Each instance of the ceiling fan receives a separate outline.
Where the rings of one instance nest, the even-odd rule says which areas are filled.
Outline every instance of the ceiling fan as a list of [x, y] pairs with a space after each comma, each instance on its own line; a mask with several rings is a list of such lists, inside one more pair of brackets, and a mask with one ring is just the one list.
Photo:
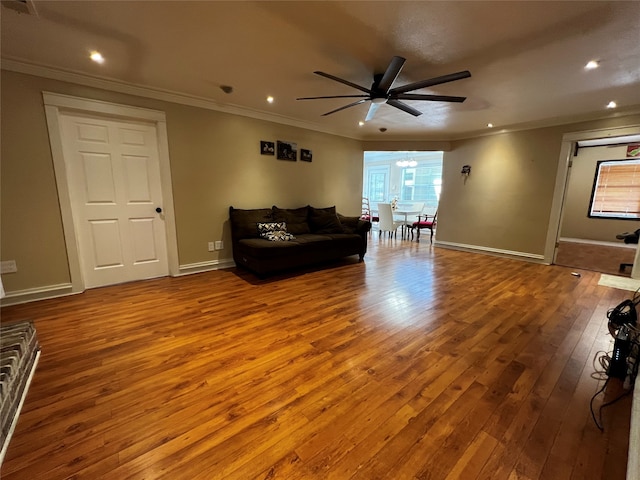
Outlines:
[[299, 100], [307, 100], [337, 98], [361, 98], [354, 102], [321, 115], [326, 116], [351, 107], [370, 101], [371, 103], [365, 121], [371, 120], [380, 106], [385, 103], [417, 117], [423, 113], [407, 104], [401, 100], [413, 100], [455, 102], [463, 102], [466, 97], [408, 93], [412, 91], [470, 77], [471, 75], [468, 70], [416, 82], [395, 88], [392, 87], [406, 61], [404, 57], [394, 56], [383, 74], [376, 74], [371, 88], [367, 88], [324, 72], [317, 71], [313, 73], [350, 86], [367, 94], [365, 95], [345, 95], [296, 98]]

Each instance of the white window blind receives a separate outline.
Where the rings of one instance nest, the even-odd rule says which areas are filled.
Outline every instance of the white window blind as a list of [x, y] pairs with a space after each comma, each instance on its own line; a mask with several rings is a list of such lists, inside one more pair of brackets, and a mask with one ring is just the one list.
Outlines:
[[640, 219], [640, 159], [632, 160], [604, 161], [598, 162], [590, 207], [589, 216], [594, 217], [634, 219]]

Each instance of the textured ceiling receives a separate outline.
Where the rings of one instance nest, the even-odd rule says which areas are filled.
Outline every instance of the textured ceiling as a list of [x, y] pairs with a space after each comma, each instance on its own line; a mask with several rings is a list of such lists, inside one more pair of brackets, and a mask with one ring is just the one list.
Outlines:
[[[640, 111], [640, 2], [481, 2], [383, 2], [345, 2], [83, 1], [33, 1], [37, 15], [26, 15], [2, 7], [1, 42], [3, 68], [95, 83], [97, 79], [110, 79], [110, 87], [124, 91], [124, 85], [145, 87], [156, 96], [179, 94], [170, 98], [357, 138], [450, 139], [484, 133], [489, 122], [498, 130], [572, 121]], [[296, 97], [360, 94], [353, 88], [313, 74], [317, 69], [370, 88], [374, 74], [383, 72], [394, 54], [408, 59], [394, 86], [469, 69], [472, 77], [414, 92], [468, 97], [464, 103], [406, 102], [424, 113], [418, 118], [384, 104], [373, 120], [359, 127], [369, 107], [365, 103], [325, 117], [321, 114], [350, 103], [350, 99], [296, 101]], [[87, 60], [91, 50], [99, 50], [107, 60], [102, 66]], [[583, 67], [591, 58], [601, 61], [598, 69], [587, 71]], [[615, 112], [604, 108], [611, 99], [619, 105]], [[225, 85], [233, 86], [233, 92], [226, 95], [219, 87]], [[264, 100], [269, 94], [276, 98], [272, 105]]]

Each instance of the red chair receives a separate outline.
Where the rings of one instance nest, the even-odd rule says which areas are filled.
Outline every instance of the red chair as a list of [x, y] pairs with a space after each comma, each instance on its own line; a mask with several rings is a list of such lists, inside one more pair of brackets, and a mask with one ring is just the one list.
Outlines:
[[420, 233], [422, 229], [430, 229], [430, 240], [433, 244], [433, 239], [434, 231], [436, 227], [437, 215], [437, 210], [433, 216], [429, 215], [419, 215], [418, 220], [412, 224], [411, 231], [411, 237], [413, 240], [413, 235], [414, 229], [417, 229], [417, 236], [416, 241], [419, 241], [420, 237]]

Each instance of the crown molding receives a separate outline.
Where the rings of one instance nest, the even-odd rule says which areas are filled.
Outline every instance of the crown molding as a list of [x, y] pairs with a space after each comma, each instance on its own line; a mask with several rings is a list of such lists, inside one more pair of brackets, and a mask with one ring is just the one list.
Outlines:
[[[548, 128], [592, 122], [630, 116], [640, 114], [640, 105], [634, 105], [627, 107], [619, 108], [614, 111], [595, 111], [563, 117], [553, 117], [533, 121], [507, 125], [500, 128], [487, 128], [463, 134], [450, 136], [450, 141], [457, 141], [517, 132]], [[596, 131], [608, 128], [604, 127]]]
[[162, 89], [124, 82], [104, 77], [90, 75], [60, 68], [30, 63], [3, 56], [0, 67], [4, 70], [46, 78], [136, 96], [226, 113], [299, 128], [365, 142], [450, 142], [528, 130], [551, 127], [575, 123], [579, 123], [632, 115], [640, 113], [640, 105], [635, 105], [609, 112], [596, 111], [577, 115], [550, 118], [517, 124], [505, 125], [501, 128], [486, 129], [458, 134], [451, 134], [445, 137], [418, 137], [405, 135], [384, 137], [367, 135], [349, 135], [338, 129], [334, 129], [312, 122], [307, 122], [281, 115], [231, 104], [222, 104], [206, 98]]
[[304, 129], [357, 140], [362, 140], [361, 138], [347, 135], [343, 132], [311, 122], [306, 122], [286, 116], [230, 104], [222, 104], [206, 98], [180, 93], [173, 91], [134, 84], [53, 67], [29, 63], [10, 58], [2, 58], [1, 67], [4, 70], [51, 79], [126, 94], [226, 113]]

